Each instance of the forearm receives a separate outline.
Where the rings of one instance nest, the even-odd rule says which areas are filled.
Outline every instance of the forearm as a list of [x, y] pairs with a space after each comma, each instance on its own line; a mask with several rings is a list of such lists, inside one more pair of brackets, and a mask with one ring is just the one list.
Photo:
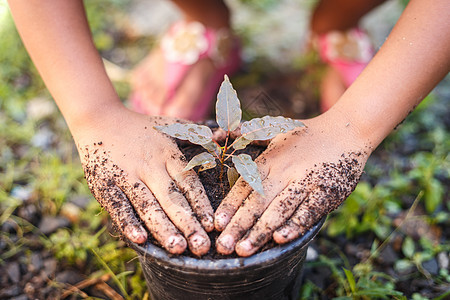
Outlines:
[[10, 8], [18, 30], [27, 49], [40, 74], [58, 105], [72, 131], [86, 125], [99, 116], [99, 112], [107, 113], [107, 110], [122, 105], [106, 73], [101, 59], [93, 43], [87, 22], [82, 1], [76, 0], [65, 1], [55, 0], [9, 0]]
[[384, 44], [371, 62], [331, 111], [341, 113], [346, 123], [355, 127], [358, 132], [358, 135], [376, 147], [415, 107], [450, 70], [450, 19], [448, 13], [450, 9], [450, 2], [446, 0], [429, 1], [423, 0], [412, 0]]

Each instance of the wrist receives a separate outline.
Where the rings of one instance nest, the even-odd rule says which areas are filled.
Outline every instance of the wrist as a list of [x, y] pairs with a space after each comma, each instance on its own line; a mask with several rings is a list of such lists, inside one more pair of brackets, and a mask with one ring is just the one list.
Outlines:
[[335, 140], [335, 143], [341, 143], [343, 146], [355, 149], [364, 149], [364, 151], [373, 151], [381, 142], [384, 138], [377, 132], [370, 130], [370, 124], [366, 122], [362, 115], [347, 107], [340, 105], [334, 105], [332, 108], [316, 118], [321, 120], [318, 123], [322, 129], [327, 127], [330, 135], [329, 138]]
[[118, 98], [116, 99], [109, 99], [105, 101], [93, 101], [87, 105], [81, 105], [78, 107], [69, 111], [62, 110], [63, 115], [74, 138], [86, 132], [106, 126], [126, 113], [127, 109]]
[[359, 93], [350, 87], [333, 107], [328, 112], [340, 120], [339, 122], [344, 124], [344, 126], [351, 130], [354, 137], [358, 142], [375, 149], [389, 134], [402, 119], [406, 116], [404, 111], [401, 108], [394, 105], [386, 105], [383, 100], [376, 95]]

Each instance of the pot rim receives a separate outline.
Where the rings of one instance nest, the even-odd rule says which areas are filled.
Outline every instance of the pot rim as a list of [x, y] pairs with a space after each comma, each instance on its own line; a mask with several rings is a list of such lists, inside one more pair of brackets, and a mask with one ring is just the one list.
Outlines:
[[257, 253], [249, 257], [230, 258], [218, 259], [203, 259], [180, 255], [172, 255], [162, 248], [147, 242], [143, 245], [138, 245], [126, 239], [127, 244], [136, 251], [142, 257], [164, 262], [164, 264], [169, 264], [173, 266], [186, 269], [221, 270], [228, 270], [246, 267], [264, 265], [283, 256], [292, 251], [297, 251], [308, 245], [311, 240], [317, 235], [326, 220], [326, 215], [323, 218], [302, 236], [291, 242], [271, 248], [262, 252]]

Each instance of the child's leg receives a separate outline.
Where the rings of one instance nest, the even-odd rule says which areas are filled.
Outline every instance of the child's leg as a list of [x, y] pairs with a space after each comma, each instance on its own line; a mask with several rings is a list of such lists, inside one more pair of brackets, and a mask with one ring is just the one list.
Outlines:
[[[334, 31], [342, 32], [344, 34], [357, 27], [360, 19], [367, 13], [380, 4], [385, 0], [321, 0], [314, 11], [311, 21], [311, 29], [315, 37], [320, 40], [319, 49], [322, 57], [327, 56], [325, 48], [333, 47], [326, 38], [327, 34]], [[328, 57], [324, 59], [330, 65], [322, 81], [321, 88], [321, 110], [325, 111], [335, 104], [343, 93], [367, 63], [366, 59], [361, 60], [348, 58], [346, 63], [338, 63], [338, 68]], [[367, 39], [362, 32], [357, 32], [356, 39]], [[366, 41], [360, 40], [356, 43], [365, 45]], [[340, 47], [344, 48], [347, 46], [341, 43]]]
[[316, 34], [323, 34], [333, 30], [344, 31], [356, 27], [360, 19], [367, 13], [377, 6], [383, 3], [386, 0], [362, 0], [364, 1], [356, 0], [321, 0], [316, 7], [311, 20], [311, 29]]
[[[215, 44], [203, 52], [201, 56], [188, 63], [176, 61], [168, 57], [172, 48], [187, 41], [178, 42], [171, 40], [172, 46], [168, 48], [163, 46], [161, 41], [158, 46], [153, 49], [149, 55], [134, 71], [131, 82], [133, 92], [131, 98], [133, 108], [140, 112], [152, 115], [165, 115], [189, 119], [198, 120], [205, 116], [212, 98], [208, 99], [212, 89], [215, 94], [217, 86], [215, 78], [220, 76], [223, 80], [223, 74], [217, 74], [226, 70], [236, 69], [239, 63], [237, 55], [225, 55], [227, 60], [232, 60], [231, 63], [225, 62], [219, 64], [211, 58], [210, 53], [214, 52], [217, 45], [218, 36], [224, 36], [222, 32], [228, 32], [230, 26], [228, 9], [222, 0], [175, 0], [174, 2], [182, 12], [184, 24], [200, 23], [205, 27], [197, 37], [201, 41], [195, 41], [197, 44], [207, 37], [209, 46]], [[171, 33], [175, 32], [172, 27]]]
[[222, 0], [172, 0], [177, 6], [181, 11], [185, 20], [190, 22], [192, 21], [196, 21], [201, 23], [208, 27], [217, 29], [230, 27], [230, 13], [228, 8]]

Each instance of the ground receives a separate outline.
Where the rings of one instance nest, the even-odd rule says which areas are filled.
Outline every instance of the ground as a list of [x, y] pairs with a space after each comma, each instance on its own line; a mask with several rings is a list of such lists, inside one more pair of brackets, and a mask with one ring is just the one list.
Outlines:
[[[0, 225], [0, 299], [77, 299], [86, 297], [108, 299], [148, 299], [144, 278], [134, 252], [126, 247], [111, 231], [109, 218], [89, 193], [74, 145], [65, 123], [30, 61], [4, 8], [6, 4], [0, 1], [0, 17], [2, 42], [0, 46]], [[450, 251], [450, 200], [448, 195], [450, 162], [450, 80], [448, 76], [405, 121], [385, 140], [368, 161], [362, 181], [340, 208], [330, 216], [321, 232], [309, 248], [303, 287], [298, 299], [330, 299], [336, 297], [363, 299], [379, 298], [444, 299], [450, 295], [449, 255]], [[315, 54], [300, 46], [306, 39], [306, 21], [289, 26], [300, 13], [306, 18], [310, 10], [311, 2], [267, 1], [229, 1], [236, 12], [234, 21], [246, 47], [245, 53], [246, 65], [232, 80], [240, 95], [247, 118], [268, 114], [282, 114], [293, 117], [309, 117], [318, 113], [318, 85], [322, 69]], [[147, 54], [160, 30], [156, 21], [148, 28], [141, 27], [135, 11], [142, 11], [143, 2], [109, 1], [86, 1], [95, 41], [103, 57], [121, 68], [112, 74], [118, 94], [126, 101], [129, 90], [125, 72]], [[364, 23], [379, 43], [383, 41], [383, 32], [389, 29], [398, 13], [399, 3], [391, 2], [378, 13], [389, 21], [377, 22], [377, 16], [373, 16]], [[159, 2], [155, 2], [161, 7], [158, 15], [161, 20], [172, 20], [161, 16], [169, 9]]]

